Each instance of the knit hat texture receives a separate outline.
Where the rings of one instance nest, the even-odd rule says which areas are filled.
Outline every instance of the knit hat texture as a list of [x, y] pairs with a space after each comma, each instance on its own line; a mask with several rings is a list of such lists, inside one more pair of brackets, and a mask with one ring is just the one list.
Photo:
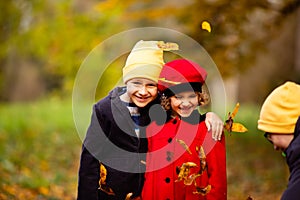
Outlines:
[[125, 65], [123, 68], [123, 80], [125, 84], [129, 79], [138, 78], [146, 78], [152, 80], [156, 82], [158, 81], [158, 77], [164, 64], [163, 51], [178, 50], [179, 48], [176, 43], [166, 43], [162, 41], [145, 41], [141, 40], [136, 43], [132, 50], [127, 58]]
[[170, 95], [183, 91], [191, 90], [192, 89], [195, 91], [201, 91], [201, 87], [205, 82], [207, 75], [207, 74], [206, 70], [196, 63], [189, 60], [183, 59], [179, 59], [172, 61], [165, 64], [161, 72], [158, 83], [158, 90], [161, 92], [166, 94], [166, 92], [171, 92]]
[[266, 99], [261, 108], [260, 117], [258, 121], [258, 129], [265, 132], [282, 134], [286, 133], [287, 134], [293, 133], [297, 120], [300, 115], [300, 85], [293, 82], [287, 81], [287, 82], [273, 90], [269, 96]]

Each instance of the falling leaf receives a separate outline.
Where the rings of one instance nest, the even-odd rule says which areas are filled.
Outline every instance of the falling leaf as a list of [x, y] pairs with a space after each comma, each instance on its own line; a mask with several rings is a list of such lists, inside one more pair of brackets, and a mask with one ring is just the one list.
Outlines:
[[106, 183], [105, 180], [106, 182], [107, 171], [103, 164], [100, 164], [100, 179], [99, 184], [102, 185], [100, 184], [105, 184]]
[[201, 188], [197, 186], [196, 189], [198, 191], [192, 193], [196, 194], [201, 194], [203, 196], [207, 195], [210, 191], [211, 189], [211, 185], [206, 186], [208, 187]]
[[162, 41], [158, 41], [157, 46], [165, 51], [178, 50], [179, 50], [179, 45], [175, 43], [168, 42], [166, 43]]
[[99, 188], [99, 189], [109, 195], [115, 195], [115, 194], [111, 188], [106, 185], [101, 185]]
[[146, 161], [142, 160], [141, 159], [140, 163], [146, 165]]
[[245, 127], [245, 126], [240, 123], [235, 123], [233, 120], [237, 113], [239, 109], [240, 105], [241, 104], [237, 103], [232, 113], [229, 112], [228, 114], [228, 118], [225, 122], [224, 127], [225, 131], [226, 129], [229, 133], [234, 132], [245, 132], [249, 130]]
[[235, 117], [239, 109], [240, 105], [241, 104], [237, 103], [231, 115], [232, 119]]
[[199, 174], [202, 174], [205, 170], [207, 165], [206, 164], [206, 156], [204, 150], [202, 146], [199, 147], [201, 148], [197, 147], [196, 148], [197, 153], [198, 151], [198, 156], [200, 160], [200, 169]]
[[203, 30], [205, 30], [209, 32], [211, 32], [211, 26], [209, 22], [205, 21], [203, 21], [201, 26]]
[[192, 175], [188, 176], [186, 180], [184, 180], [184, 184], [187, 185], [192, 185], [192, 184], [195, 180], [197, 178], [202, 175], [198, 174], [190, 174]]
[[192, 153], [189, 148], [183, 140], [177, 139], [176, 140], [189, 154], [193, 154]]
[[125, 200], [129, 200], [133, 198], [130, 197], [134, 194], [132, 193], [128, 193], [126, 196]]
[[235, 132], [247, 132], [248, 130], [245, 126], [239, 123], [235, 123], [235, 121], [232, 125], [232, 131]]
[[108, 186], [106, 185], [106, 181], [107, 171], [104, 165], [100, 163], [100, 173], [99, 188], [101, 190], [109, 195], [115, 195], [115, 194], [112, 189]]
[[183, 163], [179, 169], [178, 179], [175, 181], [178, 182], [183, 180], [187, 180], [187, 176], [188, 177], [190, 172], [190, 168], [197, 167], [197, 164], [196, 164], [192, 162], [185, 162], [187, 163]]
[[177, 82], [168, 80], [164, 78], [159, 78], [160, 81], [172, 84], [176, 85], [181, 84], [183, 83], [181, 82]]

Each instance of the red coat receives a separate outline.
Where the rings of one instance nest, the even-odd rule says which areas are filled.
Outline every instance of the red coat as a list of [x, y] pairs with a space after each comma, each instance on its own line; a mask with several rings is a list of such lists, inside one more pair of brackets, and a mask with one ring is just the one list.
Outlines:
[[[160, 126], [155, 123], [150, 124], [147, 129], [148, 145], [148, 151], [146, 163], [147, 169], [145, 176], [146, 178], [142, 194], [142, 200], [198, 200], [227, 200], [227, 194], [226, 161], [225, 140], [223, 135], [222, 140], [217, 142], [212, 139], [211, 133], [207, 133], [207, 129], [204, 122], [192, 124], [177, 118], [169, 121], [165, 124]], [[200, 175], [190, 184], [184, 184], [184, 179], [179, 181], [178, 174], [183, 163], [192, 162], [196, 164], [196, 167], [191, 167], [187, 177], [193, 174], [199, 174], [200, 166], [199, 150], [202, 145], [206, 158], [206, 167]], [[211, 188], [207, 194], [195, 194], [198, 188], [206, 188], [209, 184]], [[189, 148], [185, 147], [185, 143]]]

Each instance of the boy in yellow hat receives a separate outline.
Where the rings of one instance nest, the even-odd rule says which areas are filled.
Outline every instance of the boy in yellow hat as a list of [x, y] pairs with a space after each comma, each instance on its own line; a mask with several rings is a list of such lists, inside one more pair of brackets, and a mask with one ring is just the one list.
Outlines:
[[[128, 57], [125, 65], [123, 69], [123, 80], [126, 86], [114, 88], [107, 96], [94, 105], [91, 121], [83, 145], [79, 170], [78, 191], [78, 200], [86, 199], [93, 200], [101, 199], [110, 200], [118, 200], [128, 198], [129, 195], [131, 199], [139, 199], [140, 194], [144, 183], [145, 157], [147, 150], [147, 141], [145, 131], [145, 127], [149, 124], [151, 120], [148, 113], [151, 106], [158, 103], [157, 83], [160, 71], [164, 63], [163, 58], [163, 51], [175, 49], [179, 47], [173, 43], [166, 43], [159, 41], [141, 41], [137, 42]], [[213, 134], [220, 138], [222, 131], [223, 123], [215, 114], [209, 113], [206, 117], [207, 125], [217, 134]]]
[[287, 81], [286, 83], [276, 88], [266, 99], [261, 108], [260, 117], [258, 121], [258, 129], [259, 129], [265, 132], [265, 136], [273, 145], [275, 150], [281, 150], [286, 156], [286, 160], [289, 167], [290, 172], [290, 176], [288, 186], [282, 196], [281, 200], [294, 200], [299, 199], [300, 195], [300, 123], [300, 85], [293, 82]]

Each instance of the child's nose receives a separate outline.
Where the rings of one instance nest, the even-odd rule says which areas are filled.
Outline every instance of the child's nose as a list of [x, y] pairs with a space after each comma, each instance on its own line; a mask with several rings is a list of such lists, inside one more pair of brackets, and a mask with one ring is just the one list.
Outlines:
[[143, 95], [147, 94], [147, 90], [146, 86], [142, 86], [139, 90], [139, 93]]
[[189, 105], [189, 103], [190, 103], [188, 99], [183, 99], [181, 103], [183, 105]]

